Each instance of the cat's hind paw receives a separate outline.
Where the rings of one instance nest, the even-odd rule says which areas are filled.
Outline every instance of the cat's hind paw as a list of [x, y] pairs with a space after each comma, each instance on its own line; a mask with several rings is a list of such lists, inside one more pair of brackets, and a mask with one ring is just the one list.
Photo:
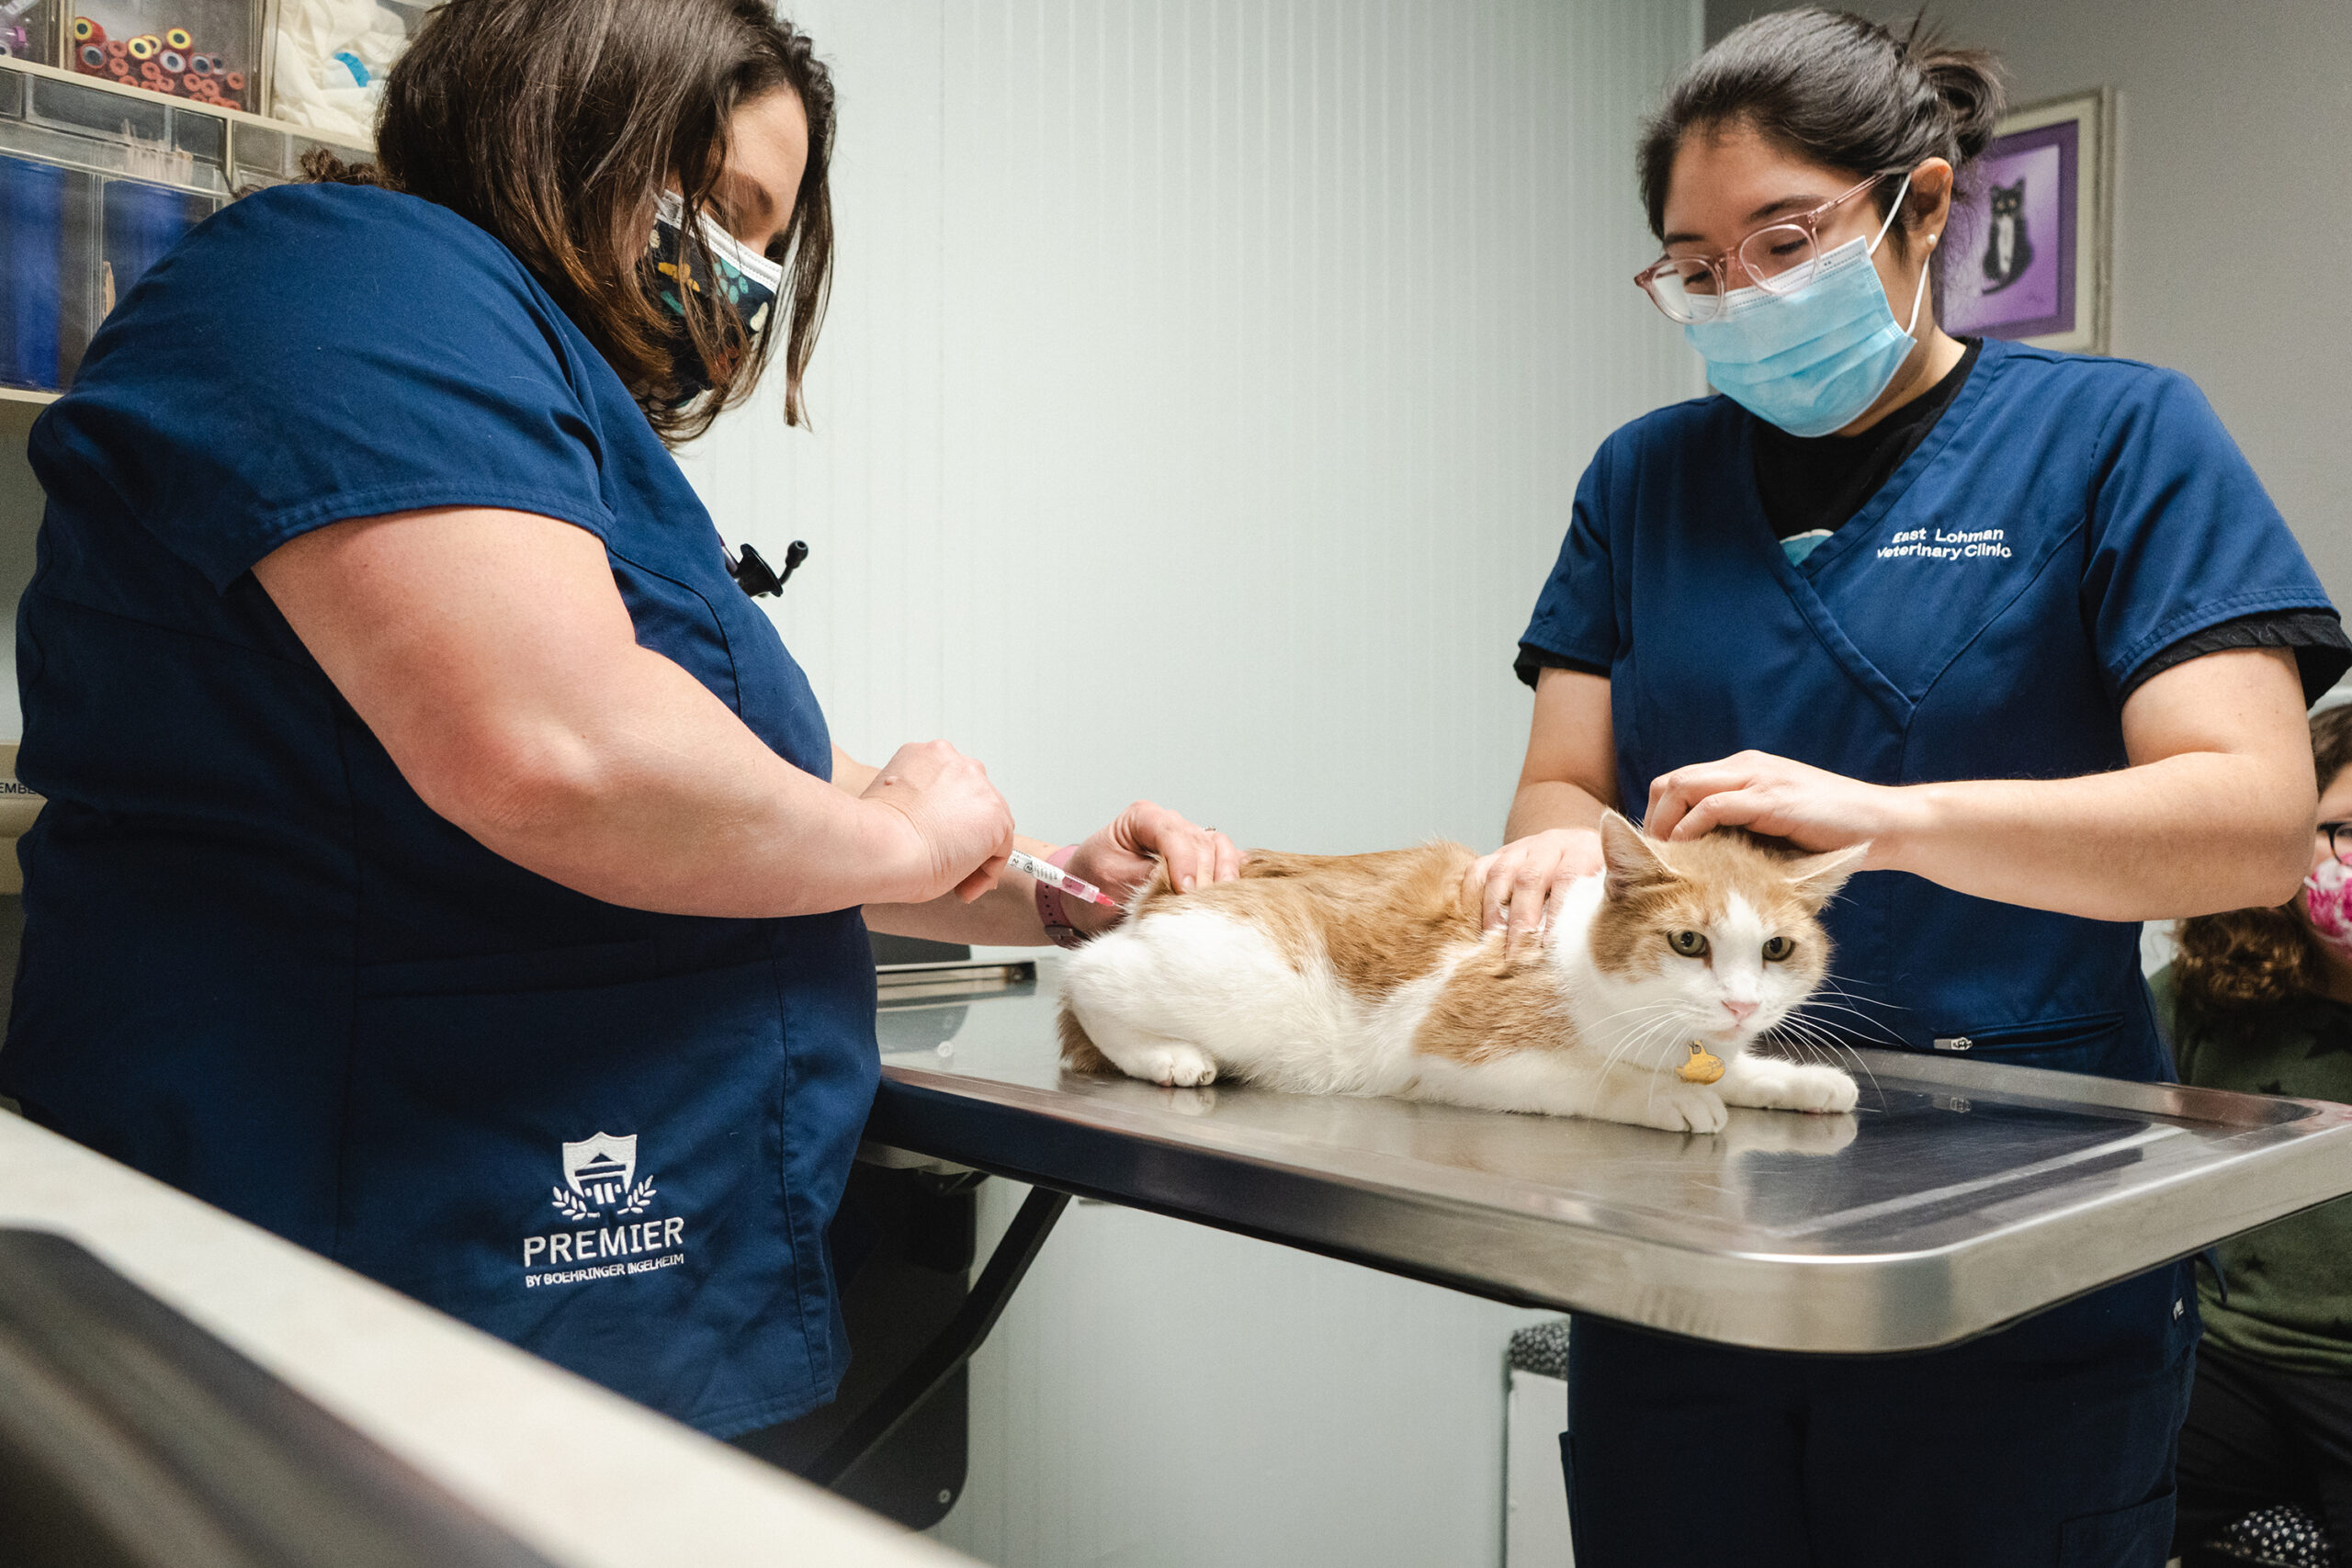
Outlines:
[[1190, 1043], [1173, 1041], [1148, 1047], [1136, 1054], [1129, 1069], [1134, 1076], [1173, 1088], [1195, 1088], [1212, 1084], [1217, 1076], [1214, 1058]]

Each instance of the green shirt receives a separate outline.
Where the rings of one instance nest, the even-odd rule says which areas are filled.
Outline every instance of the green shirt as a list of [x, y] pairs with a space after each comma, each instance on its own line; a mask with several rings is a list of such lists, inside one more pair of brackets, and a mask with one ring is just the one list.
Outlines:
[[[2209, 1270], [2199, 1270], [2200, 1304], [2207, 1337], [2226, 1350], [2294, 1371], [2352, 1377], [2352, 1197], [2300, 1213], [2220, 1245], [2229, 1297], [2224, 1306]], [[2198, 1087], [2352, 1102], [2352, 1006], [2310, 994], [2276, 1007], [2217, 1013], [2182, 1006], [2168, 966], [2151, 980], [2159, 1026], [2173, 1047], [2181, 1082]]]

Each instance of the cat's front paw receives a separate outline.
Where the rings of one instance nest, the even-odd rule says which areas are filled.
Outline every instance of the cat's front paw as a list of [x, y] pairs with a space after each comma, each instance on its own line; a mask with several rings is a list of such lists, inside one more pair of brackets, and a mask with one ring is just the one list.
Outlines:
[[1214, 1058], [1190, 1043], [1171, 1042], [1142, 1051], [1134, 1066], [1134, 1076], [1155, 1081], [1168, 1088], [1189, 1088], [1205, 1086], [1214, 1082], [1216, 1073]]
[[1826, 1113], [1850, 1111], [1857, 1104], [1858, 1091], [1852, 1078], [1840, 1069], [1818, 1064], [1744, 1061], [1721, 1085], [1724, 1100], [1730, 1104], [1758, 1109]]
[[1654, 1093], [1635, 1105], [1634, 1122], [1669, 1132], [1713, 1134], [1721, 1132], [1728, 1123], [1728, 1111], [1722, 1098], [1710, 1088], [1667, 1079], [1662, 1077]]
[[1858, 1088], [1850, 1076], [1838, 1068], [1815, 1064], [1800, 1064], [1787, 1068], [1787, 1084], [1776, 1100], [1773, 1108], [1815, 1113], [1840, 1113], [1853, 1111], [1858, 1101]]

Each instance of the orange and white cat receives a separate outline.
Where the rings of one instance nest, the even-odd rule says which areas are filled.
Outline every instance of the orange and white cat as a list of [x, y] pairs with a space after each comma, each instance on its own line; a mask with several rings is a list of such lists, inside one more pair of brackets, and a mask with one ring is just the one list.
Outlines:
[[[1810, 998], [1825, 976], [1830, 944], [1816, 917], [1864, 849], [1792, 858], [1732, 831], [1679, 843], [1651, 840], [1612, 811], [1600, 823], [1606, 873], [1577, 881], [1555, 907], [1542, 937], [1505, 962], [1502, 933], [1482, 933], [1479, 904], [1462, 886], [1474, 852], [1453, 842], [1346, 858], [1252, 852], [1239, 880], [1179, 894], [1156, 878], [1136, 896], [1127, 922], [1074, 953], [1064, 969], [1061, 1025], [1065, 1064], [1182, 1087], [1232, 1077], [1285, 1091], [1399, 1096], [1495, 1110], [1574, 1115], [1703, 1134], [1723, 1129], [1729, 1106], [1843, 1112], [1857, 1103], [1854, 1081], [1837, 1067], [1756, 1054], [1748, 1048]], [[1681, 1079], [1694, 1041], [1724, 1064], [1713, 1085]]]

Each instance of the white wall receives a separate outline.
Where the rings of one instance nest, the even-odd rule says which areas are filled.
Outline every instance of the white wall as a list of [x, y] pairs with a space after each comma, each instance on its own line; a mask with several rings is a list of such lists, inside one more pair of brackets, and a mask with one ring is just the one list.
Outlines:
[[[849, 750], [876, 760], [900, 740], [943, 735], [986, 760], [1033, 833], [1067, 839], [1147, 793], [1260, 845], [1344, 852], [1447, 835], [1494, 842], [1523, 744], [1528, 702], [1508, 668], [1585, 462], [1608, 428], [1699, 386], [1691, 361], [1627, 280], [1648, 254], [1631, 185], [1636, 115], [1700, 35], [1692, 0], [805, 0], [795, 7], [841, 78], [840, 281], [812, 386], [816, 435], [784, 433], [771, 406], [743, 412], [684, 457], [725, 530], [776, 560], [794, 536], [814, 551], [776, 613]], [[972, 1485], [939, 1533], [995, 1563], [1150, 1565], [1493, 1563], [1499, 1549], [1503, 1339], [1532, 1314], [1145, 1214], [1074, 1206], [975, 1368]], [[984, 1218], [1001, 1225], [1019, 1192], [996, 1182]]]
[[1651, 91], [1696, 42], [1696, 6], [1645, 0], [1166, 0], [1155, 5], [1097, 0], [831, 0], [797, 8], [841, 75], [840, 281], [811, 389], [818, 434], [788, 434], [757, 407], [684, 457], [722, 525], [774, 558], [796, 536], [814, 551], [778, 615], [848, 748], [875, 761], [900, 741], [943, 734], [986, 760], [1032, 833], [1074, 837], [1146, 793], [1258, 844], [1334, 852], [1393, 846], [1439, 833], [1493, 842], [1523, 743], [1527, 700], [1508, 669], [1583, 466], [1608, 428], [1699, 385], [1686, 352], [1628, 281], [1646, 245], [1631, 193], [1632, 122]]
[[[2105, 85], [2117, 89], [2119, 124], [2112, 352], [2185, 370], [2204, 389], [2263, 479], [2339, 606], [2352, 602], [2352, 470], [2344, 436], [2346, 346], [2352, 344], [2352, 292], [2335, 285], [2326, 262], [2306, 269], [2299, 258], [2340, 255], [2352, 246], [2352, 191], [2344, 179], [2344, 150], [2352, 144], [2352, 9], [2342, 0], [1938, 0], [1932, 9], [1958, 40], [1997, 49], [2011, 70], [2015, 101], [2030, 104]], [[1712, 0], [1707, 11], [1710, 38], [1773, 6], [1750, 0]], [[1914, 0], [1847, 0], [1852, 8], [1897, 27], [1908, 25]]]

